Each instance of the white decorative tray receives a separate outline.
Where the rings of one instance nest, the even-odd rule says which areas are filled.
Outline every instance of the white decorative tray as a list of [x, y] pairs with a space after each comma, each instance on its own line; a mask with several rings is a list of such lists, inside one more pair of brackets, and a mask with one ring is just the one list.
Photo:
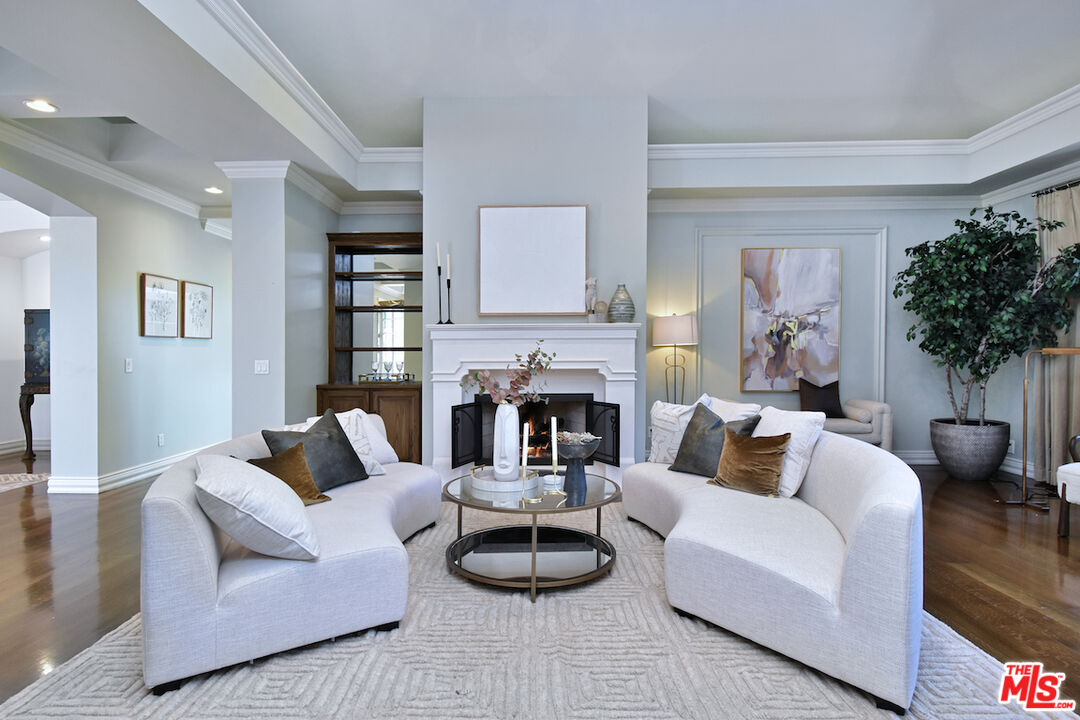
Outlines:
[[523, 486], [520, 475], [512, 480], [502, 480], [495, 478], [492, 466], [478, 466], [471, 471], [471, 485], [473, 493], [479, 497], [478, 493], [515, 493], [520, 494], [523, 490], [529, 490], [537, 487], [539, 481], [537, 471], [529, 470]]

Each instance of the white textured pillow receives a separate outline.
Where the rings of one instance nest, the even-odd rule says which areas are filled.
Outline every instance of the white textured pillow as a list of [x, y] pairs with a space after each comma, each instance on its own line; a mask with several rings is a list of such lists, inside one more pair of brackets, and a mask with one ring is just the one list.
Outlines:
[[[363, 410], [355, 409], [335, 414], [351, 445], [363, 464], [369, 476], [386, 474], [386, 471], [374, 452], [371, 440], [371, 434], [379, 435], [377, 431], [368, 431], [368, 425], [369, 421], [365, 422], [366, 414]], [[309, 418], [300, 430], [305, 431], [321, 418], [318, 417]], [[289, 425], [284, 429], [292, 429]]]
[[779, 495], [782, 497], [792, 497], [798, 491], [806, 474], [814, 448], [820, 436], [825, 420], [825, 414], [820, 412], [786, 411], [769, 406], [760, 411], [761, 419], [753, 432], [753, 437], [774, 436], [790, 432], [791, 438], [786, 451], [782, 469]]
[[382, 463], [393, 463], [400, 462], [396, 452], [374, 420], [366, 413], [360, 411], [363, 415], [364, 423], [366, 430], [367, 437], [371, 445], [373, 455], [375, 459]]
[[649, 462], [664, 463], [670, 464], [674, 462], [685, 431], [697, 404], [702, 404], [710, 408], [710, 397], [704, 393], [693, 405], [683, 405], [656, 401], [650, 410], [651, 440]]
[[754, 403], [738, 403], [710, 396], [708, 396], [710, 403], [709, 407], [714, 412], [726, 423], [748, 418], [760, 412], [761, 406]]
[[196, 458], [198, 476], [195, 485], [196, 497], [203, 510], [220, 529], [244, 546], [265, 555], [287, 559], [308, 560], [318, 558], [320, 551], [319, 543], [300, 497], [284, 481], [259, 468], [239, 459], [218, 455], [203, 455]]

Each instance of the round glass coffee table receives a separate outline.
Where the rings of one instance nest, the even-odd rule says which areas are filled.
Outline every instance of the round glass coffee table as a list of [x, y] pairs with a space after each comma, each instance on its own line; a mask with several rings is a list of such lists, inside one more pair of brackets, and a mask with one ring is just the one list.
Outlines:
[[[583, 496], [556, 494], [544, 486], [544, 476], [536, 487], [522, 492], [520, 481], [514, 491], [496, 492], [474, 489], [471, 474], [447, 482], [443, 489], [443, 498], [457, 505], [458, 538], [446, 548], [446, 559], [450, 571], [473, 581], [496, 586], [529, 589], [531, 602], [535, 602], [537, 589], [554, 588], [586, 582], [608, 573], [615, 562], [616, 552], [614, 546], [601, 536], [601, 507], [621, 498], [621, 489], [613, 482], [598, 475], [586, 474], [587, 489]], [[462, 534], [462, 512], [464, 507], [531, 518], [531, 524], [504, 525]], [[537, 523], [540, 515], [549, 516], [596, 509], [596, 532]]]

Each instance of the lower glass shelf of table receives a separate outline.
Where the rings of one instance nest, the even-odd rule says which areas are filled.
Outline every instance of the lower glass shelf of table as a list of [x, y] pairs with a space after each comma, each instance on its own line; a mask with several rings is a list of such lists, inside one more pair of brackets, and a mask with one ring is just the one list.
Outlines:
[[[562, 587], [589, 581], [609, 573], [615, 563], [616, 553], [614, 546], [601, 536], [601, 507], [622, 497], [616, 483], [596, 475], [587, 475], [587, 493], [568, 507], [565, 498], [546, 496], [543, 502], [529, 502], [529, 494], [543, 495], [543, 486], [526, 493], [526, 497], [513, 504], [488, 492], [472, 492], [469, 475], [449, 481], [444, 487], [443, 497], [458, 505], [458, 538], [446, 548], [446, 559], [450, 571], [473, 581], [495, 586], [530, 589], [530, 598], [534, 603], [537, 590]], [[486, 528], [466, 534], [462, 534], [462, 511], [463, 507], [531, 517], [531, 523]], [[538, 516], [596, 509], [596, 532], [539, 523]]]

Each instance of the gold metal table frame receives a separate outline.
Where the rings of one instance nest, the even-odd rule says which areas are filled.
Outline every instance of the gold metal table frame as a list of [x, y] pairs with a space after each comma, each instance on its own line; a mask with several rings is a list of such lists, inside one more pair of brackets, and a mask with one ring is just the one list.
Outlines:
[[[457, 539], [446, 547], [447, 566], [451, 572], [475, 582], [502, 587], [529, 589], [531, 602], [535, 602], [538, 589], [556, 588], [587, 582], [609, 573], [615, 563], [616, 551], [612, 543], [602, 537], [602, 506], [621, 500], [621, 489], [613, 481], [588, 473], [589, 482], [601, 484], [601, 493], [591, 499], [588, 495], [582, 504], [569, 507], [565, 506], [565, 496], [544, 495], [542, 486], [533, 491], [540, 499], [530, 498], [533, 502], [523, 500], [514, 507], [499, 507], [453, 490], [460, 487], [470, 476], [463, 476], [447, 482], [443, 489], [443, 499], [457, 505]], [[516, 544], [526, 532], [529, 538], [530, 552], [530, 572], [528, 578], [500, 578], [469, 571], [462, 566], [462, 560], [485, 540], [499, 538]], [[596, 550], [597, 566], [588, 572], [564, 578], [538, 579], [537, 574], [537, 552], [546, 537], [551, 544], [581, 542]], [[497, 526], [463, 534], [463, 511], [464, 507], [496, 513], [531, 516], [531, 524]], [[539, 515], [553, 515], [596, 509], [596, 532], [539, 523]]]

